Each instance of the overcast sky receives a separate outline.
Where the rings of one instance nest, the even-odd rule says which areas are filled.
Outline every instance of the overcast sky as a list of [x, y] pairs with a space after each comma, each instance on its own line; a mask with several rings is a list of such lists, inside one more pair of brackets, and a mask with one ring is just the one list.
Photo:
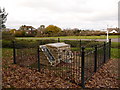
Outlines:
[[51, 25], [55, 25], [63, 29], [68, 28], [90, 29], [106, 29], [108, 24], [108, 27], [117, 27], [118, 25], [118, 1], [120, 0], [0, 0], [0, 6], [1, 8], [5, 7], [6, 11], [9, 14], [7, 18], [6, 27], [9, 28], [14, 28], [18, 29], [21, 25], [30, 25], [36, 28], [37, 28], [41, 25], [43, 25], [47, 26], [53, 24]]

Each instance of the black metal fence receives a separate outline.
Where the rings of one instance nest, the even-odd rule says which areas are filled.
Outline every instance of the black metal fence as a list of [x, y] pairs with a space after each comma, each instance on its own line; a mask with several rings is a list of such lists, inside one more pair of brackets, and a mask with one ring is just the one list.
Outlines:
[[82, 53], [81, 58], [81, 83], [82, 87], [85, 87], [85, 84], [92, 76], [100, 67], [110, 59], [111, 55], [111, 39], [108, 40], [110, 41], [106, 43], [105, 41], [104, 44], [100, 45], [94, 45], [96, 46], [92, 48], [95, 48], [91, 51], [87, 52], [85, 51], [85, 47], [82, 47], [82, 51], [81, 55]]
[[[85, 84], [93, 75], [102, 65], [110, 59], [111, 49], [111, 38], [108, 43], [105, 42], [101, 44], [101, 43], [96, 42], [92, 41], [88, 43], [89, 42], [83, 42], [80, 40], [76, 41], [78, 42], [71, 41], [73, 42], [69, 42], [68, 40], [61, 41], [71, 45], [73, 49], [74, 48], [76, 49], [74, 50], [71, 49], [71, 53], [69, 57], [71, 57], [71, 61], [72, 62], [68, 63], [62, 61], [58, 64], [55, 66], [51, 66], [47, 59], [45, 55], [41, 50], [39, 46], [42, 43], [39, 41], [37, 41], [33, 43], [29, 42], [28, 41], [26, 45], [25, 43], [20, 44], [20, 42], [13, 42], [13, 53], [14, 61], [13, 59], [14, 64], [19, 64], [19, 65], [31, 68], [35, 68], [39, 70], [38, 71], [52, 75], [55, 75], [60, 77], [65, 80], [69, 80], [69, 81], [78, 85], [81, 85], [84, 89], [85, 85]], [[62, 57], [63, 57], [65, 61], [67, 57], [66, 55], [67, 51], [63, 52]], [[59, 41], [52, 41], [54, 40], [49, 41], [49, 43], [58, 42], [60, 42], [60, 39], [57, 40]], [[42, 44], [45, 44], [43, 41]]]

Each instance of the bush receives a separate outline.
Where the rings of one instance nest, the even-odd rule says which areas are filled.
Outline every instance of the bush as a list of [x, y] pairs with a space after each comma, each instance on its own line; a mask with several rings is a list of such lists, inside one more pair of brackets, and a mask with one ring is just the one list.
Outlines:
[[4, 40], [2, 40], [2, 48], [12, 48], [13, 46], [12, 41]]
[[15, 43], [16, 48], [37, 48], [39, 44], [37, 41], [27, 40], [16, 40]]
[[78, 47], [80, 45], [80, 41], [75, 40], [71, 41], [73, 40], [65, 40], [63, 41], [67, 44], [70, 44], [71, 47]]
[[16, 48], [36, 48], [40, 45], [42, 45], [50, 43], [54, 43], [58, 40], [49, 39], [45, 39], [47, 40], [35, 40], [37, 41], [31, 40], [17, 40], [16, 43]]
[[36, 40], [38, 41], [40, 45], [42, 45], [50, 43], [56, 43], [57, 41], [58, 40], [50, 39], [46, 39], [42, 40]]
[[15, 38], [10, 32], [4, 31], [2, 33], [2, 39], [5, 40], [14, 40]]
[[[42, 45], [50, 43], [56, 43], [57, 41], [58, 40], [50, 39], [44, 39], [42, 40], [35, 40], [37, 41], [31, 40], [16, 40], [15, 43], [16, 48], [36, 48], [40, 45]], [[103, 44], [103, 43], [95, 41], [81, 41], [81, 46], [90, 47], [101, 44]], [[65, 42], [66, 44], [70, 44], [71, 47], [75, 47], [79, 48], [80, 46], [80, 41], [78, 40], [64, 40], [60, 42]], [[13, 45], [12, 41], [3, 40], [2, 43], [2, 47], [5, 48], [12, 48], [13, 46]]]
[[[31, 40], [16, 40], [15, 43], [15, 47], [18, 48], [36, 48], [40, 45], [48, 44], [49, 43], [54, 43], [58, 41], [56, 40], [51, 39], [48, 39], [44, 40], [35, 40], [37, 41]], [[11, 41], [6, 40], [2, 40], [2, 47], [5, 48], [13, 48], [13, 42]]]
[[[91, 47], [96, 45], [103, 44], [103, 43], [95, 41], [81, 41], [81, 46], [87, 47]], [[71, 45], [71, 47], [80, 47], [80, 41], [78, 40], [64, 40], [64, 42]]]
[[[16, 40], [15, 43], [15, 47], [18, 48], [28, 48], [37, 47], [38, 45], [38, 43], [34, 41], [30, 42], [32, 41], [24, 40], [18, 40], [20, 41]], [[2, 40], [2, 48], [13, 48], [13, 42], [11, 41], [6, 40]]]

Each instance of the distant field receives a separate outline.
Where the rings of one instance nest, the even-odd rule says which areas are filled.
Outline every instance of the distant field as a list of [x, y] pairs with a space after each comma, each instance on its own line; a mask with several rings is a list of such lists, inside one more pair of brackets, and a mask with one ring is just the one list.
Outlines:
[[[106, 39], [106, 38], [105, 34], [104, 36], [68, 36], [54, 37], [16, 37], [16, 39], [33, 39], [31, 40], [35, 39], [33, 40], [46, 39], [58, 39], [56, 38], [65, 39]], [[111, 35], [113, 36], [109, 36], [109, 38], [118, 38], [118, 36], [116, 35]]]

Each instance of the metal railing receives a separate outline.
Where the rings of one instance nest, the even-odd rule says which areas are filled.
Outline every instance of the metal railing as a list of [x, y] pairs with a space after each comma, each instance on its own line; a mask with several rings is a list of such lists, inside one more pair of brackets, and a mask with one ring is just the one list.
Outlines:
[[102, 65], [103, 67], [103, 64], [107, 62], [111, 57], [111, 40], [110, 38], [108, 43], [104, 42], [104, 44], [102, 45], [96, 46], [98, 45], [95, 46], [93, 51], [90, 51], [86, 53], [85, 51], [85, 47], [82, 47], [81, 58], [82, 58], [81, 61], [81, 84], [84, 89], [85, 85], [85, 84], [93, 75]]
[[[80, 40], [77, 46], [79, 46], [78, 51], [71, 51], [72, 53], [70, 57], [71, 57], [71, 62], [69, 63], [65, 63], [67, 62], [61, 61], [58, 65], [54, 66], [51, 66], [48, 62], [48, 65], [46, 65], [46, 60], [47, 60], [43, 54], [39, 47], [39, 43], [36, 43], [35, 45], [28, 47], [23, 45], [22, 48], [19, 48], [20, 45], [17, 46], [17, 42], [14, 42], [13, 40], [13, 63], [15, 64], [19, 64], [19, 65], [28, 67], [33, 68], [37, 68], [39, 72], [40, 71], [46, 73], [46, 71], [47, 71], [51, 72], [48, 74], [53, 74], [58, 76], [65, 80], [69, 80], [69, 81], [78, 85], [80, 85], [84, 88], [85, 87], [85, 83], [89, 80], [98, 69], [111, 58], [111, 38], [108, 43], [104, 42], [104, 44], [92, 46], [90, 50], [87, 50], [87, 47], [83, 47], [83, 45]], [[67, 55], [66, 57], [66, 52], [63, 52], [62, 56], [66, 61]], [[60, 39], [58, 39], [58, 42], [60, 42]]]

